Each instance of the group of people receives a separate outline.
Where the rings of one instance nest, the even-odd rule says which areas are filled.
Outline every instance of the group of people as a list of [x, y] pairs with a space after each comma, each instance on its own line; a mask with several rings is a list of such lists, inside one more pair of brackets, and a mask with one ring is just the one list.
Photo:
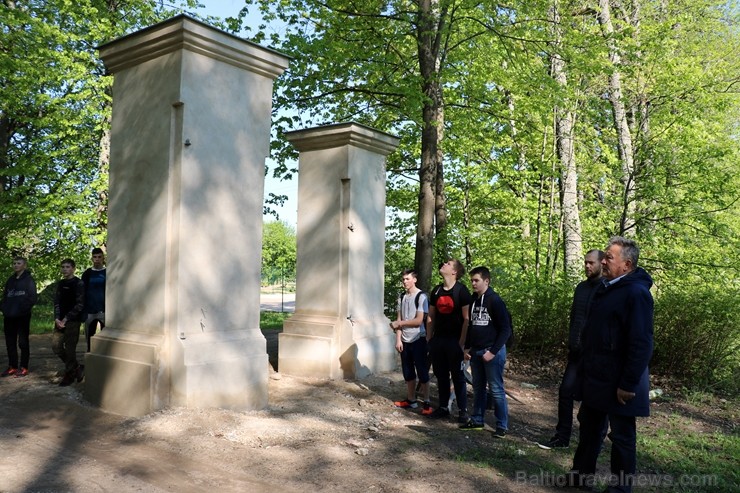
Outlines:
[[[473, 295], [460, 280], [466, 272], [460, 260], [448, 259], [438, 270], [444, 281], [434, 288], [429, 297], [416, 286], [417, 273], [410, 269], [402, 273], [405, 294], [399, 299], [397, 319], [390, 324], [396, 335], [396, 348], [401, 355], [401, 366], [407, 389], [406, 399], [394, 403], [398, 408], [418, 408], [415, 391], [418, 378], [423, 399], [422, 414], [434, 419], [450, 417], [448, 404], [452, 387], [458, 407], [458, 420], [461, 429], [485, 429], [485, 411], [492, 405], [496, 419], [494, 437], [505, 438], [508, 428], [508, 405], [504, 387], [503, 376], [506, 359], [506, 344], [512, 332], [509, 313], [503, 300], [490, 286], [491, 276], [489, 269], [483, 266], [474, 268], [470, 274]], [[438, 383], [440, 405], [433, 410], [429, 398], [430, 363]], [[468, 415], [467, 398], [467, 385], [464, 372], [465, 362], [469, 362], [473, 382], [474, 398], [472, 413]]]
[[[564, 477], [563, 485], [585, 491], [593, 491], [597, 482], [596, 463], [606, 435], [611, 441], [611, 473], [606, 491], [610, 493], [631, 493], [636, 471], [636, 416], [649, 416], [649, 381], [648, 366], [653, 350], [653, 300], [650, 290], [653, 279], [638, 265], [639, 248], [633, 240], [618, 236], [610, 239], [605, 250], [590, 250], [584, 260], [586, 279], [576, 286], [571, 307], [567, 364], [558, 393], [558, 420], [553, 437], [537, 444], [542, 450], [569, 447], [572, 432], [574, 401], [581, 401], [578, 412], [579, 438], [571, 469]], [[423, 398], [422, 414], [435, 418], [449, 417], [450, 380], [455, 391], [461, 430], [485, 429], [485, 409], [493, 408], [496, 421], [493, 437], [504, 438], [508, 430], [508, 407], [503, 378], [508, 342], [512, 334], [511, 318], [503, 300], [491, 287], [490, 270], [483, 266], [474, 268], [470, 274], [473, 295], [460, 281], [466, 270], [458, 260], [450, 259], [439, 267], [443, 282], [433, 289], [429, 298], [416, 285], [416, 273], [412, 270], [403, 271], [404, 296], [399, 300], [397, 319], [390, 324], [396, 335], [396, 348], [401, 354], [402, 370], [407, 389], [407, 398], [394, 404], [403, 408], [418, 408], [415, 391], [418, 377]], [[463, 369], [466, 360], [470, 362], [474, 394], [472, 414], [467, 414], [467, 390]], [[429, 359], [438, 382], [439, 406], [433, 411], [429, 396]]]
[[[105, 295], [106, 273], [104, 254], [101, 248], [93, 248], [92, 253], [92, 266], [84, 272], [81, 279], [75, 275], [76, 264], [71, 258], [64, 259], [60, 264], [61, 280], [56, 283], [54, 294], [54, 318], [52, 338], [52, 350], [65, 364], [60, 386], [69, 386], [75, 381], [80, 382], [84, 377], [84, 365], [79, 364], [76, 353], [80, 332], [80, 326], [85, 322], [85, 333], [88, 353], [90, 349], [90, 338], [105, 325]], [[12, 261], [13, 273], [6, 282], [0, 302], [0, 310], [3, 314], [3, 323], [9, 366], [0, 376], [5, 377], [13, 376], [24, 377], [29, 374], [30, 344], [30, 325], [33, 306], [39, 301], [35, 282], [28, 268], [26, 258], [16, 257]]]

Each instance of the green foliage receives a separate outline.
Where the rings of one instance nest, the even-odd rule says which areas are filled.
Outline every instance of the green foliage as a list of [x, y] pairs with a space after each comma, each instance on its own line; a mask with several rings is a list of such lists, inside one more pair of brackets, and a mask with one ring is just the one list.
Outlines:
[[661, 290], [656, 298], [655, 313], [655, 347], [651, 371], [671, 375], [680, 379], [688, 386], [728, 391], [737, 395], [740, 390], [740, 312], [737, 307], [740, 291], [736, 286], [698, 285], [672, 285]]
[[287, 281], [294, 282], [296, 272], [296, 236], [293, 228], [283, 221], [272, 221], [263, 224], [262, 263], [262, 285], [284, 285]]
[[504, 300], [511, 314], [516, 336], [516, 353], [537, 357], [549, 357], [567, 350], [570, 310], [575, 285], [567, 280], [559, 280], [552, 282], [546, 279], [539, 279], [527, 276], [504, 278], [496, 275], [495, 288]]
[[[88, 258], [91, 246], [105, 246], [107, 219], [107, 162], [106, 145], [110, 114], [110, 77], [105, 76], [96, 47], [106, 42], [170, 16], [180, 9], [163, 8], [148, 0], [137, 0], [119, 3], [102, 0], [49, 0], [42, 2], [6, 2], [0, 9], [0, 23], [3, 27], [0, 43], [0, 258], [5, 259], [18, 254], [29, 257], [29, 265], [39, 282], [56, 279], [59, 259], [66, 257], [75, 258], [79, 263]], [[183, 5], [190, 8], [196, 4], [195, 0], [186, 0]]]
[[[448, 254], [461, 258], [468, 268], [484, 263], [496, 272], [494, 282], [512, 311], [522, 351], [544, 356], [554, 348], [564, 348], [574, 280], [564, 280], [560, 168], [554, 152], [553, 125], [555, 107], [573, 108], [576, 118], [574, 142], [578, 175], [578, 201], [584, 250], [602, 247], [610, 236], [621, 233], [635, 238], [642, 247], [641, 261], [660, 286], [674, 285], [681, 279], [704, 284], [713, 276], [737, 280], [740, 267], [736, 252], [740, 246], [740, 211], [737, 199], [740, 182], [736, 124], [740, 102], [732, 87], [740, 70], [740, 37], [735, 28], [738, 12], [721, 1], [643, 2], [639, 11], [614, 10], [614, 40], [606, 40], [595, 18], [564, 8], [557, 45], [554, 41], [550, 2], [517, 2], [493, 8], [483, 2], [456, 1], [444, 5], [457, 12], [441, 39], [447, 44], [439, 73], [445, 106], [443, 153], [447, 222], [438, 234], [435, 264]], [[299, 110], [289, 123], [306, 125], [355, 118], [400, 136], [400, 149], [389, 157], [388, 205], [395, 216], [389, 224], [386, 271], [386, 306], [391, 313], [398, 290], [395, 274], [413, 259], [406, 246], [414, 240], [415, 222], [404, 221], [418, 211], [417, 173], [420, 161], [420, 110], [423, 105], [413, 52], [399, 30], [416, 22], [399, 3], [286, 2], [272, 12], [286, 22], [289, 35], [279, 38], [281, 49], [300, 55], [294, 67], [301, 78], [284, 77], [276, 105]], [[609, 75], [619, 70], [634, 146], [634, 170], [626, 178], [609, 98]], [[661, 336], [672, 298], [688, 299], [689, 287], [656, 294], [656, 371], [662, 371]], [[728, 378], [725, 370], [679, 371], [691, 383]], [[568, 84], [556, 84], [549, 70], [552, 53], [565, 58]], [[726, 329], [720, 338], [718, 325], [710, 330], [727, 347], [737, 347], [738, 333]], [[616, 67], [608, 58], [608, 45], [614, 42], [622, 59]], [[634, 183], [633, 203], [625, 202], [626, 180]], [[736, 319], [739, 308], [721, 302], [729, 318]], [[690, 365], [712, 368], [692, 356]], [[712, 300], [706, 310], [719, 309]], [[716, 357], [718, 349], [704, 348]]]

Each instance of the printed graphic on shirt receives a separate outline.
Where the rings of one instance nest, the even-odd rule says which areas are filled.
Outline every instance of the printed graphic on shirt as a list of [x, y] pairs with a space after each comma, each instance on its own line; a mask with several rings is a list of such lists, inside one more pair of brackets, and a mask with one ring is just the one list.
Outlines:
[[490, 324], [491, 318], [486, 307], [475, 307], [470, 316], [470, 324], [476, 326], [486, 326]]
[[441, 295], [436, 302], [436, 308], [439, 313], [444, 314], [451, 314], [454, 309], [454, 301], [452, 297], [448, 295]]

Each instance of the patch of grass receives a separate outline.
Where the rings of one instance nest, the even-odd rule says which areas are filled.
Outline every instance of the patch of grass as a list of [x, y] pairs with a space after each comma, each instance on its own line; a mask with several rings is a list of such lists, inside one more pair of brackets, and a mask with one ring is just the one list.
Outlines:
[[548, 460], [540, 461], [538, 451], [523, 447], [518, 443], [509, 439], [504, 440], [497, 440], [493, 442], [470, 444], [474, 446], [459, 451], [456, 455], [456, 461], [466, 462], [477, 468], [493, 468], [503, 475], [512, 478], [516, 477], [524, 471], [548, 474], [552, 476], [564, 473], [563, 467]]
[[283, 324], [286, 318], [293, 314], [286, 312], [280, 312], [264, 311], [260, 313], [260, 326], [262, 330], [280, 330], [283, 328]]
[[667, 478], [663, 486], [647, 487], [644, 491], [665, 491], [670, 482], [671, 491], [685, 493], [714, 492], [740, 493], [740, 472], [737, 467], [740, 450], [740, 438], [736, 433], [729, 434], [721, 431], [703, 432], [692, 425], [692, 420], [681, 415], [671, 415], [658, 426], [638, 431], [638, 468], [642, 471], [646, 471], [658, 478]]
[[53, 304], [38, 304], [33, 307], [30, 328], [30, 334], [39, 334], [50, 333], [54, 326], [54, 311]]

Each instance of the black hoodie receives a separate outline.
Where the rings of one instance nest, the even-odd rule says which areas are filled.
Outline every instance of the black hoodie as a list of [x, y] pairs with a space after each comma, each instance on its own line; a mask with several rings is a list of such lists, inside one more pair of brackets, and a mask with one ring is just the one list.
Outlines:
[[0, 309], [6, 317], [12, 318], [30, 315], [33, 306], [37, 301], [37, 293], [35, 283], [29, 271], [25, 269], [19, 278], [14, 274], [6, 281], [5, 287], [2, 296], [2, 301], [0, 304]]

